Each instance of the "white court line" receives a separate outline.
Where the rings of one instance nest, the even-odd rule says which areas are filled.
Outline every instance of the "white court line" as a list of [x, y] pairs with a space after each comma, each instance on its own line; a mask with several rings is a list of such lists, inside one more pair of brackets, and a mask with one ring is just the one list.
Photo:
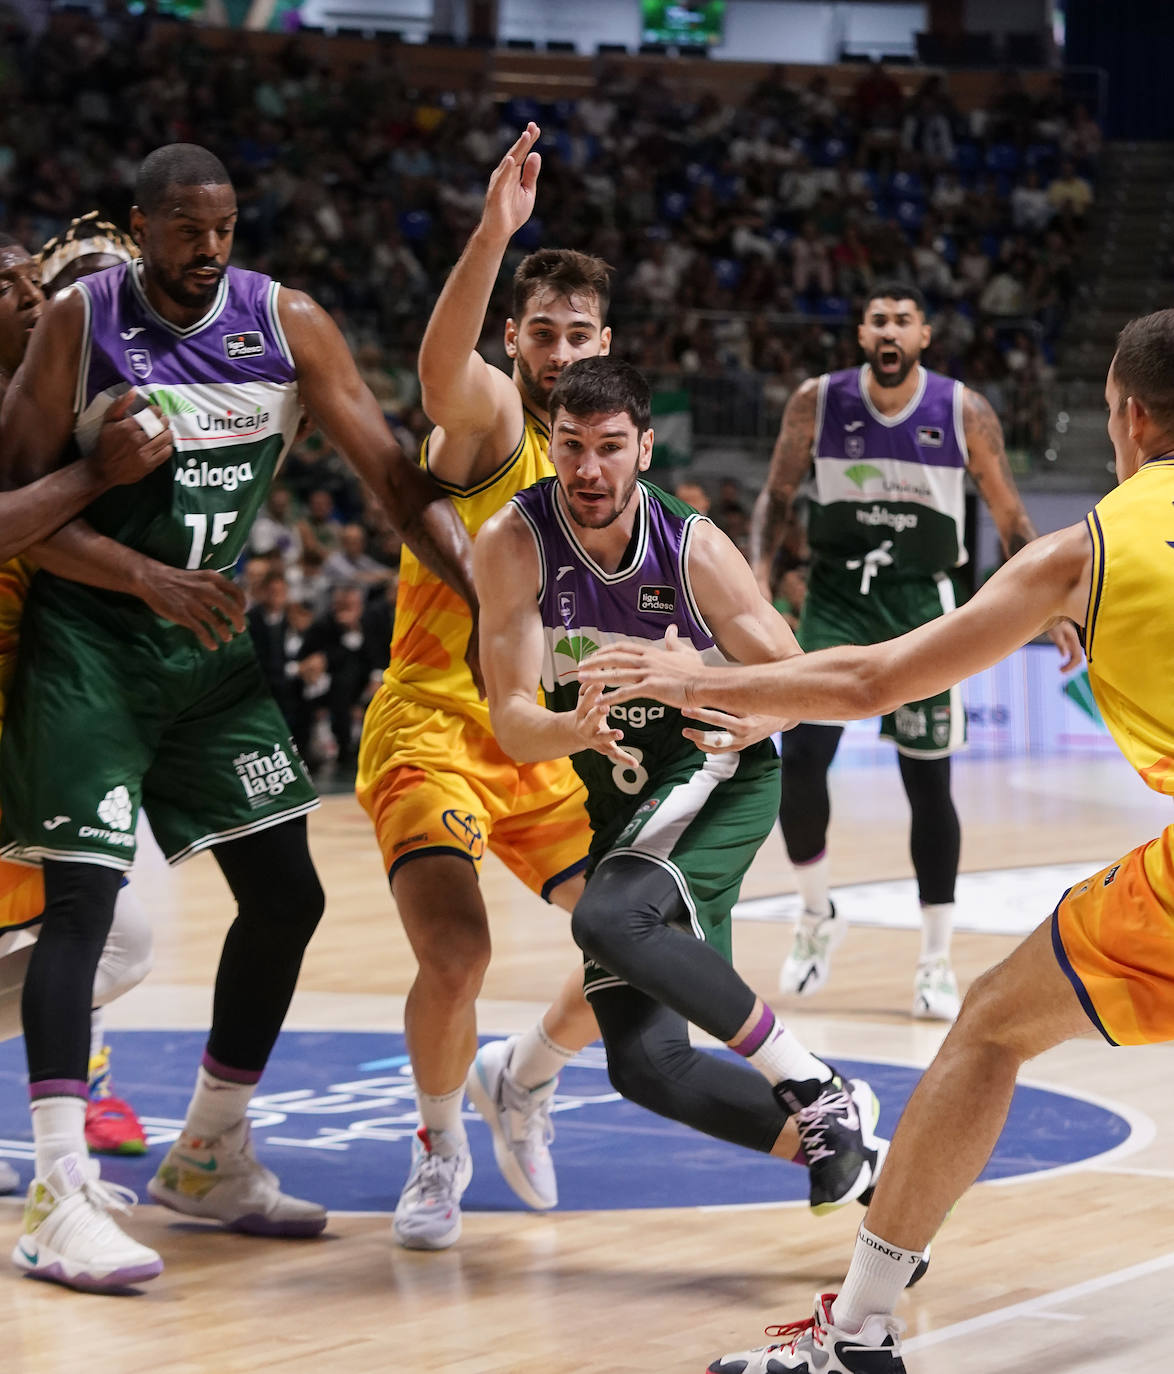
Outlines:
[[1048, 1314], [1048, 1308], [1129, 1283], [1155, 1273], [1174, 1268], [1174, 1252], [1146, 1262], [1106, 1274], [1094, 1279], [996, 1310], [901, 1342], [903, 1353], [921, 1350], [1011, 1322], [1020, 1318]]

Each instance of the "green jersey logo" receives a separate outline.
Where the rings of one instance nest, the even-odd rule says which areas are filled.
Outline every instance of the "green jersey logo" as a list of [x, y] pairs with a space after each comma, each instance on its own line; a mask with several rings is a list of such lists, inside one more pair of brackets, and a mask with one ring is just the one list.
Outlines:
[[197, 412], [197, 407], [169, 388], [156, 387], [147, 393], [147, 399], [165, 415], [193, 414]]
[[554, 649], [555, 654], [561, 654], [572, 659], [575, 663], [582, 663], [585, 658], [598, 650], [600, 646], [587, 635], [569, 635], [558, 642]]
[[884, 473], [874, 465], [866, 463], [858, 463], [846, 469], [844, 475], [855, 485], [862, 490], [868, 482], [877, 479], [883, 479]]

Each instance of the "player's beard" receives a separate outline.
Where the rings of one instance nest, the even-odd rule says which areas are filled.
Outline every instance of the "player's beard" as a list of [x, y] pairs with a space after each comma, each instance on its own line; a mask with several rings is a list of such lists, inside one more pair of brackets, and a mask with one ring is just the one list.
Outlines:
[[[874, 378], [879, 386], [886, 389], [897, 388], [904, 382], [914, 367], [918, 365], [920, 357], [919, 351], [907, 356], [898, 345], [881, 345], [865, 355]], [[890, 349], [894, 350], [900, 356], [901, 364], [896, 370], [889, 372], [883, 371], [879, 365], [879, 354]]]
[[210, 307], [214, 301], [224, 276], [224, 269], [220, 268], [215, 282], [204, 285], [195, 284], [186, 274], [188, 265], [177, 273], [163, 273], [157, 267], [153, 271], [153, 275], [160, 289], [177, 305], [188, 308]]
[[610, 506], [594, 508], [592, 512], [593, 518], [589, 519], [579, 518], [566, 487], [562, 487], [563, 500], [568, 514], [574, 523], [582, 529], [603, 529], [616, 521], [627, 509], [637, 485], [638, 471], [634, 469], [618, 500], [614, 500]]
[[548, 409], [549, 398], [552, 388], [545, 388], [519, 352], [515, 359], [522, 384], [530, 403], [538, 410], [545, 413]]

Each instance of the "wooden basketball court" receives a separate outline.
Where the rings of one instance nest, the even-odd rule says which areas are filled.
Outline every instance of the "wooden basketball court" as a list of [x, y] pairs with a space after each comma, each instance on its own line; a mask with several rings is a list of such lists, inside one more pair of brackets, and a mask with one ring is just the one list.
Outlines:
[[[320, 1241], [278, 1242], [235, 1236], [140, 1205], [128, 1229], [163, 1254], [167, 1270], [136, 1297], [85, 1296], [0, 1271], [1, 1368], [14, 1374], [75, 1374], [80, 1370], [181, 1374], [272, 1369], [356, 1374], [393, 1369], [498, 1374], [528, 1371], [616, 1374], [701, 1370], [718, 1353], [761, 1343], [764, 1324], [808, 1316], [814, 1292], [839, 1284], [861, 1213], [855, 1206], [820, 1221], [798, 1204], [708, 1209], [466, 1214], [463, 1238], [447, 1253], [409, 1253], [393, 1243], [388, 1215], [337, 1215]], [[1135, 1152], [1033, 1178], [978, 1186], [963, 1200], [941, 1235], [929, 1277], [902, 1305], [913, 1374], [1007, 1374], [1165, 1367], [1165, 1345], [1154, 1321], [1174, 1269], [1174, 1120], [1166, 1049], [1112, 1050], [1092, 1035], [1030, 1065], [1030, 1081], [1067, 1089], [1140, 1113]], [[1116, 760], [956, 764], [955, 788], [964, 828], [964, 871], [1083, 861], [1091, 871], [1158, 831], [1169, 809]], [[330, 797], [311, 821], [311, 840], [328, 895], [327, 916], [306, 960], [290, 1028], [398, 1029], [414, 966], [392, 907], [367, 821], [350, 797]], [[925, 1064], [943, 1031], [907, 1017], [917, 937], [913, 930], [856, 928], [838, 952], [831, 986], [810, 1002], [784, 1007], [775, 995], [777, 969], [791, 938], [787, 923], [739, 920], [734, 935], [737, 965], [817, 1052]], [[231, 911], [219, 872], [206, 854], [171, 872], [147, 854], [135, 874], [140, 897], [157, 913], [157, 967], [148, 982], [110, 1010], [114, 1027], [206, 1027], [215, 963]], [[563, 913], [544, 907], [491, 859], [484, 872], [497, 946], [480, 1005], [483, 1032], [528, 1027], [577, 955]], [[907, 875], [906, 811], [895, 766], [834, 773], [833, 863], [837, 883]], [[1015, 937], [961, 933], [955, 939], [955, 969], [965, 982], [1008, 952]], [[777, 833], [768, 842], [747, 879], [745, 896], [784, 894], [793, 886]], [[407, 1169], [407, 1146], [388, 1147], [382, 1189], [392, 1208]], [[7, 1245], [16, 1241], [20, 1202], [2, 1199]], [[1146, 1145], [1145, 1118], [1158, 1128]]]

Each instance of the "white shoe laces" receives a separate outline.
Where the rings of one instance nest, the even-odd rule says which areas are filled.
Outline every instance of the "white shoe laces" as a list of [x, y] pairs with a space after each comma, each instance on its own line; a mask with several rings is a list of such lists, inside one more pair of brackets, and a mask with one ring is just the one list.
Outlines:
[[461, 1158], [460, 1151], [448, 1157], [429, 1150], [422, 1152], [408, 1186], [409, 1191], [422, 1203], [429, 1205], [437, 1203], [444, 1204], [451, 1200], [456, 1191], [456, 1180]]
[[536, 1148], [547, 1147], [554, 1140], [554, 1129], [550, 1113], [550, 1105], [553, 1094], [540, 1094], [515, 1083], [504, 1071], [501, 1080], [501, 1096], [503, 1108], [508, 1115], [510, 1126], [518, 1128], [508, 1132], [512, 1144], [529, 1144]]
[[[796, 1124], [807, 1161], [809, 1166], [836, 1155], [835, 1149], [827, 1143], [826, 1137], [828, 1130], [837, 1125], [851, 1126], [852, 1117], [858, 1114], [846, 1087], [826, 1091], [810, 1105], [800, 1110], [796, 1116]], [[837, 1114], [842, 1118], [838, 1121], [833, 1119]]]

